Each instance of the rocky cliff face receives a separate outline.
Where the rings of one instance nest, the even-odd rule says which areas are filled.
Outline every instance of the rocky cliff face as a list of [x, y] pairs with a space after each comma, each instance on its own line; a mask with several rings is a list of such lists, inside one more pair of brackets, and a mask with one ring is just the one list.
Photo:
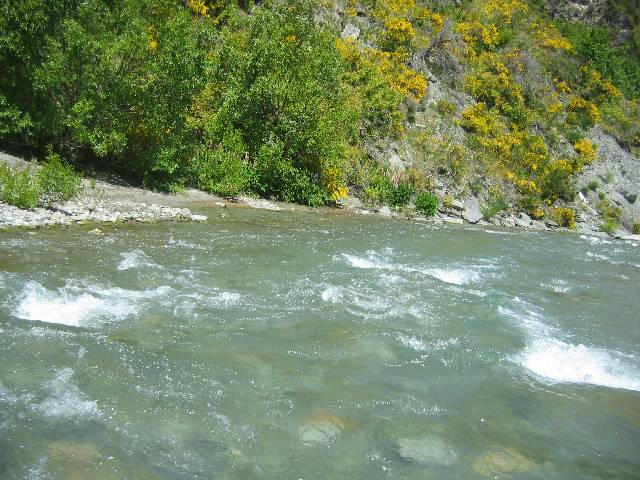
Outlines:
[[545, 3], [545, 8], [553, 17], [572, 22], [580, 22], [584, 24], [592, 26], [599, 25], [608, 25], [626, 29], [630, 27], [628, 19], [622, 11], [610, 0], [547, 0]]

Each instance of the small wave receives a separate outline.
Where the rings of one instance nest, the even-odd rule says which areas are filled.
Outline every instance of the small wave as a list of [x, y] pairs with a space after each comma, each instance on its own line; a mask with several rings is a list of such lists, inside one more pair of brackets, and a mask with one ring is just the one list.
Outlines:
[[594, 252], [586, 252], [586, 255], [591, 258], [594, 258], [600, 260], [607, 261], [611, 261], [611, 258], [605, 255], [593, 253]]
[[405, 337], [407, 336], [400, 335], [398, 338], [401, 343], [406, 347], [414, 350], [419, 352], [426, 351], [427, 347], [425, 343], [414, 336], [410, 337]]
[[478, 272], [468, 269], [419, 268], [400, 264], [390, 263], [376, 258], [375, 252], [368, 252], [369, 256], [366, 258], [349, 254], [342, 254], [342, 256], [352, 267], [363, 269], [372, 269], [396, 272], [417, 273], [429, 276], [437, 279], [443, 282], [458, 285], [463, 285], [480, 280], [480, 276]]
[[613, 242], [612, 241], [599, 237], [587, 235], [580, 235], [580, 238], [588, 241], [592, 244], [590, 245], [610, 244]]
[[327, 302], [334, 303], [339, 303], [343, 297], [341, 289], [339, 287], [331, 286], [324, 290], [321, 294], [322, 300]]
[[58, 371], [55, 378], [47, 382], [43, 385], [45, 390], [49, 392], [50, 397], [35, 406], [36, 410], [46, 417], [61, 418], [65, 419], [76, 418], [80, 418], [97, 419], [101, 417], [101, 413], [95, 401], [86, 399], [85, 395], [81, 392], [78, 386], [72, 382], [74, 371], [70, 368], [65, 368]]
[[346, 311], [354, 315], [365, 318], [383, 318], [389, 316], [399, 315], [400, 316], [409, 315], [415, 318], [423, 318], [425, 314], [422, 308], [418, 305], [401, 296], [392, 299], [381, 296], [378, 292], [367, 289], [354, 286], [329, 286], [322, 291], [321, 296], [322, 300], [329, 303], [343, 305]]
[[542, 338], [533, 341], [516, 359], [518, 363], [536, 375], [544, 378], [553, 382], [589, 384], [621, 389], [640, 391], [640, 373], [614, 356], [614, 352], [585, 346], [581, 344], [573, 345], [554, 338]]
[[165, 248], [176, 247], [181, 247], [189, 249], [200, 250], [206, 250], [205, 246], [185, 241], [186, 240], [178, 239], [177, 240], [172, 237], [170, 237]]
[[559, 279], [554, 279], [547, 283], [542, 283], [541, 286], [546, 289], [553, 291], [555, 293], [568, 293], [571, 289], [570, 285], [565, 280]]
[[409, 337], [404, 335], [399, 335], [398, 339], [405, 347], [410, 348], [418, 352], [431, 351], [443, 350], [449, 347], [459, 345], [459, 340], [457, 337], [453, 337], [446, 339], [439, 339], [433, 342], [425, 342], [413, 336]]
[[565, 342], [557, 338], [561, 333], [558, 329], [550, 327], [543, 322], [540, 314], [531, 309], [527, 309], [528, 304], [516, 298], [520, 311], [516, 311], [502, 306], [498, 307], [499, 314], [516, 320], [528, 335], [527, 347], [511, 359], [538, 377], [557, 383], [580, 383], [632, 390], [640, 390], [640, 371], [620, 359], [625, 355], [604, 349], [586, 346], [582, 344], [576, 345]]
[[70, 326], [85, 326], [89, 320], [103, 319], [120, 320], [139, 312], [138, 301], [145, 298], [161, 297], [167, 293], [170, 287], [160, 287], [154, 290], [134, 291], [117, 288], [105, 289], [93, 286], [82, 290], [77, 287], [69, 286], [53, 291], [47, 289], [35, 281], [29, 281], [25, 285], [19, 302], [12, 315], [24, 320], [39, 321]]
[[141, 250], [132, 250], [134, 251], [123, 252], [119, 255], [122, 259], [116, 267], [118, 271], [123, 271], [135, 268], [146, 266], [155, 267], [159, 267], [159, 265], [152, 263], [146, 254]]
[[454, 269], [450, 270], [437, 268], [425, 270], [425, 273], [447, 283], [458, 285], [463, 285], [480, 280], [480, 275], [476, 272], [469, 270]]
[[241, 298], [241, 294], [237, 292], [225, 291], [216, 289], [208, 291], [206, 296], [199, 294], [187, 294], [181, 295], [177, 298], [184, 300], [182, 307], [186, 306], [193, 308], [194, 304], [193, 300], [196, 300], [195, 304], [206, 305], [213, 307], [227, 307], [237, 305]]

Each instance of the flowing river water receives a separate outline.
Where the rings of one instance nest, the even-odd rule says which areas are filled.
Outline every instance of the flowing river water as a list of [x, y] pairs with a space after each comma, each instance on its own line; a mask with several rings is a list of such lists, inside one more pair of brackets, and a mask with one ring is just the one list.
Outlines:
[[0, 479], [368, 479], [631, 479], [640, 477], [640, 248], [632, 243], [569, 234], [446, 227], [335, 213], [287, 213], [240, 209], [202, 211], [211, 216], [210, 222], [112, 226], [100, 238], [86, 233], [91, 227], [0, 233]]

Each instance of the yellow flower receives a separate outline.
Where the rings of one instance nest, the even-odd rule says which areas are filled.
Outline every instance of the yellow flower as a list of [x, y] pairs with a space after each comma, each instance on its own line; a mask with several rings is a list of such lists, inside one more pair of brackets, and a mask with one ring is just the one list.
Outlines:
[[330, 167], [323, 172], [325, 181], [325, 187], [332, 201], [336, 202], [343, 198], [347, 197], [348, 193], [348, 188], [342, 184], [341, 177], [341, 173], [339, 169], [334, 167]]
[[587, 139], [582, 139], [574, 144], [574, 149], [579, 156], [582, 161], [586, 164], [591, 164], [595, 160], [596, 156], [596, 150], [591, 142]]

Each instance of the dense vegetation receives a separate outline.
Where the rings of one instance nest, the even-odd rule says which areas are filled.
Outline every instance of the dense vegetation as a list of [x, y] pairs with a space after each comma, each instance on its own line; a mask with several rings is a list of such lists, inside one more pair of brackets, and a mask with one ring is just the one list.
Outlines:
[[[39, 155], [50, 149], [81, 167], [113, 171], [154, 188], [173, 190], [189, 185], [226, 196], [249, 193], [312, 205], [335, 202], [352, 190], [366, 201], [402, 207], [414, 200], [419, 212], [434, 214], [438, 199], [430, 193], [436, 172], [473, 191], [493, 178], [483, 212], [487, 217], [505, 208], [507, 195], [536, 219], [550, 214], [567, 227], [575, 224], [573, 211], [566, 207], [576, 194], [572, 176], [596, 158], [597, 148], [589, 139], [589, 129], [597, 123], [631, 152], [640, 148], [640, 36], [637, 15], [621, 1], [611, 5], [626, 14], [633, 29], [627, 40], [618, 43], [614, 29], [551, 21], [537, 3], [512, 0], [421, 2], [414, 0], [373, 0], [316, 3], [312, 0], [250, 2], [229, 0], [7, 0], [0, 8], [0, 144]], [[408, 168], [394, 170], [375, 153], [389, 144], [407, 145], [417, 156]], [[336, 19], [368, 19], [360, 34], [340, 38]], [[430, 99], [429, 72], [439, 79], [438, 95]]]
[[49, 154], [42, 166], [38, 169], [33, 165], [23, 168], [13, 168], [6, 163], [0, 163], [0, 201], [25, 209], [33, 208], [37, 206], [50, 207], [54, 204], [66, 201], [76, 196], [79, 192], [81, 185], [81, 177], [72, 167], [63, 161], [58, 154]]

